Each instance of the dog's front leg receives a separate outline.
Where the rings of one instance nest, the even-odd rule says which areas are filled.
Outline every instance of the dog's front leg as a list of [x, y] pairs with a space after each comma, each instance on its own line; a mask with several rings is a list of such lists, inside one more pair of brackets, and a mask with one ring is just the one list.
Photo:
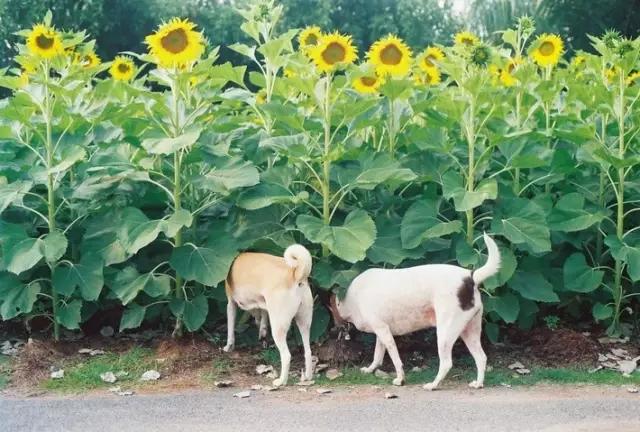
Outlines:
[[403, 365], [398, 352], [396, 344], [390, 329], [386, 324], [383, 324], [374, 329], [377, 336], [382, 342], [382, 343], [390, 355], [396, 371], [396, 377], [393, 381], [393, 384], [399, 386], [404, 384], [404, 376]]
[[373, 361], [369, 367], [364, 367], [360, 370], [364, 373], [371, 373], [375, 371], [383, 362], [384, 356], [386, 349], [380, 338], [381, 337], [376, 337], [376, 343]]

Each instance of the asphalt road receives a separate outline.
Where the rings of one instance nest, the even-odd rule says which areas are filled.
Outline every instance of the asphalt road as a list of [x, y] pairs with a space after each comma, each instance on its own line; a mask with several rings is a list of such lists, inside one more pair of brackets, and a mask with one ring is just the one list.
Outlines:
[[[450, 389], [428, 392], [418, 387], [378, 389], [362, 385], [356, 389], [336, 389], [330, 394], [320, 396], [312, 386], [305, 394], [295, 387], [268, 393], [256, 391], [247, 399], [234, 399], [233, 394], [244, 389], [223, 389], [175, 394], [148, 394], [125, 397], [106, 394], [97, 394], [69, 397], [20, 398], [0, 395], [0, 431], [40, 432], [73, 431], [125, 432], [134, 431], [172, 432], [181, 431], [255, 431], [266, 432], [347, 431], [351, 432], [396, 431], [472, 431], [476, 432], [525, 431], [611, 432], [640, 431], [640, 394], [632, 394], [620, 387], [536, 387], [528, 389], [495, 388], [482, 390]], [[399, 397], [395, 399], [384, 399], [384, 392], [394, 391]]]

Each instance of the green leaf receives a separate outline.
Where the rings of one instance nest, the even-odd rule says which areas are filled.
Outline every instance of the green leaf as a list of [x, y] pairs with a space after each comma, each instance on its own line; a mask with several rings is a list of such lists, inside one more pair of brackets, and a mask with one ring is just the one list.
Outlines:
[[210, 68], [210, 75], [213, 80], [217, 81], [217, 84], [221, 86], [228, 82], [232, 82], [241, 86], [244, 86], [244, 77], [246, 70], [246, 66], [239, 66], [235, 67], [229, 62], [219, 65], [215, 65]]
[[455, 171], [447, 171], [442, 177], [442, 182], [443, 194], [446, 199], [453, 199], [456, 211], [462, 212], [473, 209], [479, 206], [487, 199], [495, 199], [497, 196], [497, 183], [495, 179], [488, 179], [481, 182], [475, 187], [474, 191], [467, 191], [463, 186], [463, 180], [459, 173]]
[[87, 301], [93, 301], [97, 300], [102, 290], [104, 284], [103, 273], [103, 263], [98, 257], [88, 256], [81, 259], [80, 263], [76, 264], [63, 262], [54, 269], [52, 277], [52, 283], [54, 288], [57, 292], [66, 296], [70, 296], [78, 286], [83, 299]]
[[206, 320], [209, 308], [207, 299], [202, 293], [192, 299], [184, 301], [184, 308], [182, 316], [183, 321], [187, 329], [192, 332], [198, 330], [203, 325]]
[[316, 304], [314, 308], [312, 324], [311, 323], [310, 338], [311, 342], [317, 342], [325, 333], [328, 327], [330, 318], [326, 308], [320, 304]]
[[61, 156], [61, 160], [49, 170], [49, 174], [57, 174], [65, 171], [77, 162], [85, 158], [86, 154], [84, 148], [77, 146], [73, 146], [65, 149], [64, 153]]
[[564, 283], [565, 289], [576, 292], [587, 293], [594, 291], [600, 286], [604, 276], [604, 271], [596, 270], [587, 265], [586, 259], [582, 253], [575, 253], [565, 260], [563, 268]]
[[55, 230], [45, 236], [40, 244], [42, 249], [41, 252], [48, 263], [53, 263], [59, 260], [64, 254], [68, 246], [68, 242], [66, 237], [60, 230]]
[[133, 329], [138, 328], [141, 324], [144, 318], [146, 311], [146, 307], [143, 307], [135, 303], [132, 303], [125, 309], [120, 321], [119, 330], [121, 332], [127, 329]]
[[596, 321], [600, 321], [605, 320], [612, 317], [614, 311], [612, 305], [605, 305], [601, 303], [595, 303], [592, 309], [592, 314]]
[[165, 136], [145, 138], [141, 144], [150, 154], [158, 154], [169, 155], [193, 145], [199, 138], [201, 130], [197, 129], [183, 134], [175, 138], [170, 138]]
[[238, 160], [232, 160], [224, 166], [210, 171], [204, 176], [201, 186], [214, 192], [223, 193], [228, 193], [233, 190], [239, 188], [253, 186], [260, 182], [259, 173], [255, 166], [250, 162]]
[[36, 238], [24, 237], [26, 238], [17, 239], [13, 242], [6, 242], [3, 246], [3, 263], [2, 267], [15, 274], [19, 274], [34, 267], [43, 257], [41, 244], [42, 240]]
[[417, 177], [409, 168], [403, 168], [401, 164], [395, 160], [388, 154], [376, 154], [366, 158], [360, 162], [360, 167], [352, 169], [344, 169], [338, 175], [340, 184], [345, 185], [349, 185], [353, 188], [357, 188], [365, 190], [373, 190], [377, 185], [392, 181], [403, 182], [408, 182], [413, 180]]
[[627, 263], [627, 271], [629, 275], [634, 282], [640, 280], [640, 247], [621, 242], [615, 235], [610, 235], [605, 238], [605, 243], [609, 248], [611, 254], [615, 260], [621, 261]]
[[55, 317], [56, 321], [61, 325], [70, 330], [79, 329], [79, 324], [81, 320], [81, 315], [82, 301], [78, 300], [73, 300], [72, 302], [64, 304], [59, 305], [57, 313]]
[[549, 228], [554, 231], [573, 232], [583, 230], [602, 221], [606, 215], [603, 211], [598, 211], [591, 213], [584, 209], [584, 196], [578, 193], [570, 193], [563, 196], [558, 202], [549, 216]]
[[551, 250], [550, 233], [546, 224], [546, 220], [544, 210], [536, 202], [520, 198], [513, 198], [509, 199], [504, 199], [499, 214], [494, 217], [492, 226], [495, 233], [504, 235], [509, 240], [515, 244], [528, 246], [532, 252], [537, 253], [547, 252]]
[[509, 283], [509, 285], [513, 290], [518, 292], [523, 297], [527, 299], [542, 302], [558, 302], [560, 297], [553, 291], [553, 286], [545, 279], [541, 273], [537, 272], [527, 272], [517, 269]]
[[236, 205], [247, 210], [257, 210], [277, 203], [279, 204], [292, 202], [296, 197], [285, 187], [279, 184], [265, 183], [259, 183], [258, 185], [242, 192], [236, 201]]
[[7, 184], [0, 184], [0, 215], [9, 205], [13, 204], [22, 205], [24, 195], [33, 187], [33, 183], [28, 181], [17, 181]]
[[391, 221], [387, 218], [379, 218], [376, 222], [377, 235], [374, 244], [367, 250], [367, 258], [373, 262], [379, 264], [388, 263], [392, 265], [398, 265], [408, 258], [416, 259], [423, 256], [423, 251], [421, 248], [413, 249], [409, 249], [403, 246], [401, 239], [401, 228], [400, 223]]
[[483, 284], [485, 288], [490, 291], [503, 285], [511, 278], [517, 267], [517, 260], [512, 250], [504, 247], [499, 247], [501, 258], [500, 268], [497, 274], [487, 279]]
[[0, 314], [3, 320], [9, 320], [23, 314], [27, 314], [31, 312], [39, 294], [41, 290], [41, 285], [37, 282], [25, 285], [14, 275], [7, 273], [0, 273]]
[[517, 319], [520, 312], [520, 303], [518, 297], [509, 292], [505, 293], [507, 294], [493, 297], [488, 297], [485, 301], [487, 311], [494, 311], [507, 323], [514, 323]]
[[164, 230], [166, 235], [171, 238], [175, 237], [178, 231], [184, 227], [189, 228], [193, 221], [193, 215], [188, 210], [180, 208], [166, 220], [165, 228]]
[[374, 223], [370, 216], [363, 210], [355, 210], [348, 214], [342, 226], [324, 225], [321, 219], [307, 215], [299, 215], [296, 220], [296, 224], [305, 237], [312, 242], [321, 244], [329, 248], [331, 252], [343, 260], [354, 263], [365, 258], [367, 249], [373, 244], [376, 237], [376, 228]]
[[462, 224], [459, 220], [447, 222], [443, 222], [438, 218], [439, 206], [439, 202], [435, 200], [424, 199], [415, 202], [409, 208], [403, 217], [401, 225], [401, 238], [403, 247], [409, 249], [419, 246], [423, 241], [427, 239], [440, 237], [462, 231]]
[[208, 286], [215, 286], [226, 278], [230, 267], [235, 257], [237, 252], [235, 248], [227, 242], [222, 241], [214, 247], [199, 247], [190, 243], [174, 249], [170, 259], [170, 265], [178, 274], [186, 280], [194, 280]]
[[171, 278], [167, 275], [158, 275], [151, 273], [140, 274], [132, 267], [127, 267], [118, 273], [111, 287], [112, 290], [121, 301], [123, 305], [127, 305], [136, 298], [139, 293], [144, 290], [149, 296], [156, 297], [169, 294], [171, 287]]
[[119, 230], [118, 237], [122, 242], [127, 253], [133, 255], [156, 239], [165, 226], [163, 220], [151, 220], [139, 209], [132, 207], [128, 207], [123, 210], [122, 215], [121, 225]]

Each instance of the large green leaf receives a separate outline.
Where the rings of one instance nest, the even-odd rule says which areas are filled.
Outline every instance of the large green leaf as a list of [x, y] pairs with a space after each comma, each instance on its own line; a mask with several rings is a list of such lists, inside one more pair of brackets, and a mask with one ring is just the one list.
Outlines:
[[16, 238], [11, 242], [5, 242], [3, 245], [2, 267], [15, 274], [19, 274], [34, 267], [43, 258], [42, 249], [42, 240], [37, 238], [24, 237], [22, 238]]
[[495, 179], [488, 179], [483, 181], [476, 185], [473, 191], [467, 191], [463, 185], [463, 180], [458, 172], [451, 170], [445, 173], [442, 177], [442, 182], [443, 194], [446, 199], [453, 199], [456, 211], [462, 212], [473, 209], [481, 205], [485, 200], [497, 198], [497, 183]]
[[144, 290], [149, 296], [156, 297], [166, 295], [170, 292], [171, 286], [171, 280], [168, 275], [157, 275], [152, 273], [140, 274], [132, 267], [127, 267], [119, 272], [110, 288], [121, 301], [123, 305], [126, 305], [136, 298], [139, 293]]
[[189, 228], [193, 221], [193, 215], [187, 210], [182, 208], [174, 212], [170, 217], [166, 219], [164, 226], [164, 232], [168, 237], [172, 238], [176, 235], [178, 231], [184, 227]]
[[461, 231], [462, 225], [459, 220], [446, 222], [442, 221], [438, 218], [439, 208], [439, 200], [423, 199], [412, 204], [403, 217], [401, 225], [401, 233], [402, 247], [410, 249], [417, 247], [426, 239], [440, 237]]
[[81, 314], [82, 302], [79, 300], [73, 300], [72, 302], [66, 303], [61, 304], [58, 308], [57, 314], [55, 318], [57, 322], [66, 328], [72, 330], [80, 328], [79, 324], [81, 320]]
[[181, 276], [187, 280], [194, 280], [208, 286], [215, 286], [226, 278], [229, 269], [237, 253], [236, 249], [233, 245], [226, 241], [221, 241], [213, 246], [200, 247], [190, 243], [174, 249], [170, 259], [170, 266]]
[[386, 154], [375, 154], [360, 161], [358, 166], [347, 167], [340, 170], [336, 170], [340, 184], [366, 190], [371, 190], [380, 184], [393, 181], [398, 182], [408, 182], [414, 180], [417, 176], [409, 168], [403, 168], [399, 162], [393, 159], [390, 155]]
[[376, 237], [376, 228], [374, 223], [370, 216], [363, 210], [355, 210], [347, 215], [343, 225], [339, 226], [331, 225], [324, 225], [321, 219], [307, 215], [299, 215], [296, 220], [297, 226], [307, 239], [315, 243], [319, 243], [329, 248], [331, 252], [343, 260], [354, 263], [364, 259], [368, 248], [373, 244]]
[[578, 193], [570, 193], [563, 196], [558, 202], [549, 216], [549, 229], [556, 231], [573, 232], [583, 230], [603, 220], [606, 215], [601, 211], [590, 212], [584, 209], [584, 196]]
[[22, 205], [24, 195], [29, 192], [33, 185], [33, 183], [29, 181], [16, 181], [16, 182], [5, 184], [0, 184], [0, 215], [9, 205], [13, 204]]
[[547, 252], [551, 250], [550, 233], [546, 224], [546, 220], [544, 211], [536, 202], [520, 198], [503, 199], [500, 211], [493, 220], [492, 227], [495, 232], [503, 235], [514, 244], [525, 245], [535, 253]]
[[239, 188], [252, 186], [258, 184], [260, 180], [258, 171], [252, 163], [240, 160], [232, 160], [221, 167], [213, 169], [207, 173], [199, 184], [203, 187], [214, 192], [226, 194], [235, 189]]
[[198, 330], [203, 325], [206, 320], [209, 308], [207, 299], [202, 293], [190, 300], [186, 300], [184, 303], [184, 307], [182, 315], [183, 320], [187, 329], [192, 332]]
[[141, 145], [151, 154], [161, 154], [168, 155], [180, 150], [184, 149], [194, 144], [199, 138], [201, 131], [197, 129], [183, 134], [175, 138], [171, 138], [164, 136], [149, 137], [143, 140]]
[[7, 273], [0, 273], [0, 314], [3, 320], [9, 320], [22, 314], [26, 314], [31, 312], [39, 294], [41, 290], [40, 282], [36, 282], [25, 285], [14, 275]]
[[500, 268], [497, 274], [487, 279], [483, 284], [485, 288], [490, 291], [505, 284], [511, 278], [517, 267], [517, 260], [512, 250], [508, 248], [499, 247], [501, 258]]
[[516, 291], [525, 298], [528, 299], [541, 302], [558, 302], [560, 297], [554, 292], [553, 287], [544, 277], [540, 272], [529, 272], [521, 270], [516, 270], [508, 285], [515, 291]]
[[68, 242], [66, 237], [60, 230], [55, 230], [46, 235], [41, 242], [42, 254], [48, 262], [53, 263], [60, 259], [64, 254], [68, 246]]
[[329, 324], [330, 317], [325, 307], [318, 303], [314, 306], [313, 318], [310, 333], [310, 338], [311, 342], [317, 342], [325, 333]]
[[486, 311], [494, 311], [507, 323], [514, 323], [517, 319], [520, 312], [520, 303], [518, 297], [509, 292], [505, 294], [493, 297], [488, 297], [485, 301], [485, 307]]
[[563, 268], [564, 283], [565, 289], [576, 292], [587, 293], [594, 291], [600, 286], [604, 276], [604, 272], [593, 268], [587, 265], [586, 259], [582, 253], [575, 253], [566, 259]]
[[77, 286], [79, 288], [82, 298], [87, 301], [93, 301], [97, 300], [102, 290], [104, 284], [103, 273], [103, 262], [97, 257], [92, 256], [82, 257], [80, 262], [76, 264], [65, 262], [57, 266], [54, 270], [52, 278], [53, 288], [59, 293], [68, 296], [72, 294]]
[[621, 242], [615, 235], [610, 235], [605, 238], [605, 244], [607, 244], [614, 259], [627, 263], [627, 271], [629, 275], [634, 282], [640, 280], [640, 246], [634, 246], [625, 242]]
[[279, 184], [267, 183], [261, 183], [253, 187], [246, 190], [241, 193], [236, 202], [236, 205], [247, 210], [257, 210], [271, 205], [277, 203], [286, 203], [294, 201], [296, 197], [285, 187]]
[[123, 244], [127, 253], [132, 255], [155, 240], [165, 227], [165, 221], [161, 220], [151, 220], [140, 210], [134, 207], [127, 207], [122, 211], [118, 237]]
[[423, 256], [423, 251], [421, 248], [409, 249], [403, 246], [401, 239], [401, 227], [399, 222], [392, 221], [387, 218], [379, 218], [376, 222], [377, 235], [374, 244], [367, 250], [367, 258], [375, 263], [381, 264], [388, 263], [392, 265], [398, 265], [407, 258], [411, 258], [415, 259]]
[[144, 318], [146, 311], [146, 307], [143, 307], [135, 303], [131, 303], [125, 310], [122, 315], [119, 327], [119, 331], [121, 332], [127, 329], [133, 329], [138, 328], [141, 324]]

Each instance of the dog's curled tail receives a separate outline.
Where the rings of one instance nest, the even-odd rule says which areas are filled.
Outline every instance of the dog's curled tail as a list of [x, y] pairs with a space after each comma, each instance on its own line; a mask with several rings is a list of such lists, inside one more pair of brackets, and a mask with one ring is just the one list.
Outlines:
[[284, 259], [287, 265], [293, 269], [294, 269], [294, 277], [296, 282], [299, 282], [309, 277], [312, 269], [312, 258], [310, 253], [304, 246], [297, 244], [293, 244], [286, 249], [284, 253]]
[[484, 265], [473, 272], [473, 278], [475, 285], [478, 285], [488, 278], [492, 276], [498, 272], [500, 267], [501, 259], [499, 250], [494, 240], [485, 233], [484, 232], [483, 238], [488, 250], [488, 257], [487, 261]]

